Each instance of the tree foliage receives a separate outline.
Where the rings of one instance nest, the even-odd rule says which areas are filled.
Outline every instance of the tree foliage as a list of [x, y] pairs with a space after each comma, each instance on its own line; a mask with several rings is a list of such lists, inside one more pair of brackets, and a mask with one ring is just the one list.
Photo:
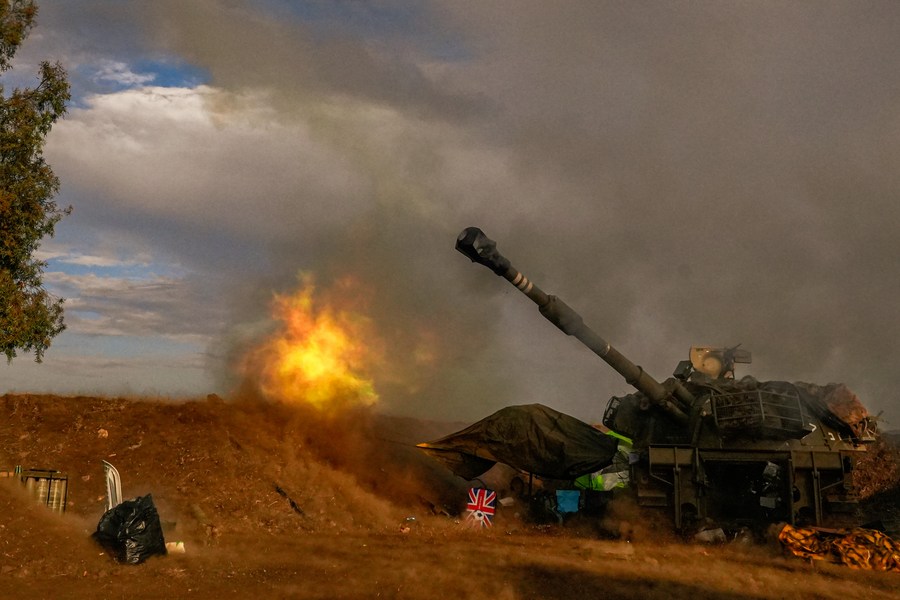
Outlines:
[[[52, 339], [64, 329], [62, 299], [54, 297], [43, 288], [43, 274], [46, 263], [34, 257], [42, 238], [53, 235], [55, 224], [72, 209], [60, 208], [53, 200], [60, 182], [42, 156], [43, 145], [52, 125], [65, 113], [70, 94], [66, 72], [60, 64], [45, 61], [40, 64], [38, 84], [33, 88], [15, 89], [8, 95], [0, 83], [0, 347], [10, 361], [17, 355], [17, 351], [33, 352], [39, 362]], [[34, 25], [37, 8], [33, 0], [0, 0], [0, 74], [9, 70], [15, 53]]]

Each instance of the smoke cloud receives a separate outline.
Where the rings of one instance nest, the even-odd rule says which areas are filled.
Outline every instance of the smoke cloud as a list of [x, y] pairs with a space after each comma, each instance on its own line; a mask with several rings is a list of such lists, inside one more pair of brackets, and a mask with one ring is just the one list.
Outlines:
[[[375, 377], [387, 412], [473, 421], [511, 403], [542, 402], [586, 420], [598, 421], [608, 396], [628, 391], [628, 385], [589, 352], [557, 331], [510, 285], [453, 251], [456, 236], [465, 226], [480, 226], [513, 263], [546, 291], [560, 296], [616, 347], [659, 379], [665, 379], [692, 344], [741, 345], [754, 352], [754, 364], [738, 372], [763, 378], [847, 383], [892, 429], [900, 426], [895, 394], [900, 378], [889, 360], [900, 336], [894, 301], [900, 294], [897, 191], [900, 187], [900, 115], [897, 108], [900, 8], [892, 3], [741, 4], [709, 2], [632, 4], [576, 2], [561, 7], [542, 2], [337, 3], [332, 12], [292, 10], [288, 4], [208, 0], [193, 2], [116, 3], [88, 2], [42, 6], [44, 34], [73, 58], [91, 53], [173, 55], [208, 72], [207, 86], [185, 98], [158, 89], [99, 96], [75, 112], [54, 140], [54, 164], [73, 196], [104, 206], [100, 224], [158, 240], [205, 285], [218, 290], [224, 325], [210, 328], [215, 356], [224, 357], [240, 331], [266, 319], [271, 292], [291, 289], [299, 271], [315, 271], [323, 284], [351, 273], [372, 288], [371, 311], [391, 358]], [[130, 33], [78, 46], [67, 23], [97, 24], [103, 18]], [[78, 153], [91, 143], [105, 163]], [[127, 224], [124, 215], [139, 215], [140, 227]]]

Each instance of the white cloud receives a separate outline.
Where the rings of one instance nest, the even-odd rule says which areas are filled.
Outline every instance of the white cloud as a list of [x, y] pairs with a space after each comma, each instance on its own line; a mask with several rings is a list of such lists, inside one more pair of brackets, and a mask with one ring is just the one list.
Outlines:
[[308, 223], [336, 225], [367, 208], [366, 180], [314, 130], [314, 124], [277, 118], [262, 94], [234, 95], [205, 86], [192, 89], [151, 87], [89, 97], [86, 108], [73, 110], [67, 119], [54, 127], [46, 152], [65, 184], [115, 204], [116, 210], [132, 209], [135, 214], [219, 226], [233, 232], [266, 231], [287, 237]]
[[42, 249], [34, 253], [35, 258], [44, 261], [52, 260], [61, 264], [89, 267], [111, 268], [120, 267], [148, 266], [149, 263], [145, 260], [123, 260], [110, 256], [102, 256], [76, 253], [72, 253], [65, 251], [50, 251]]
[[81, 274], [70, 274], [58, 271], [45, 273], [45, 283], [65, 298], [66, 320], [70, 333], [99, 336], [152, 336], [201, 345], [208, 343], [213, 332], [218, 331], [222, 324], [221, 307], [210, 307], [199, 295], [186, 279], [151, 275], [139, 278], [104, 276], [93, 273]]
[[100, 82], [110, 82], [129, 87], [138, 86], [142, 86], [151, 83], [156, 77], [152, 74], [139, 74], [131, 71], [127, 63], [113, 60], [101, 60], [96, 65], [96, 70], [94, 79]]
[[55, 258], [58, 262], [66, 264], [83, 266], [106, 267], [121, 267], [141, 265], [147, 266], [147, 262], [143, 261], [124, 261], [109, 257], [91, 255], [75, 254], [62, 256]]
[[[143, 267], [149, 271], [156, 267], [162, 268], [158, 258], [154, 258], [154, 249], [131, 234], [105, 231], [100, 239], [89, 239], [86, 234], [75, 236], [75, 241], [64, 242], [58, 238], [45, 239], [34, 254], [35, 258], [44, 261], [52, 261], [55, 266], [69, 265], [88, 268], [138, 270]], [[58, 227], [65, 232], [70, 221], [64, 219]], [[167, 272], [173, 269], [173, 265], [169, 264], [164, 266]]]

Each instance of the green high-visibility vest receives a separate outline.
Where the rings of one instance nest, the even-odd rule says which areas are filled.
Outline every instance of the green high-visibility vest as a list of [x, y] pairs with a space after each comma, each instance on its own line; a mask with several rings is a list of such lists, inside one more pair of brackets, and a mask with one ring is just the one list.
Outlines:
[[[616, 488], [624, 488], [628, 480], [628, 474], [627, 469], [617, 469], [610, 466], [596, 472], [580, 476], [574, 480], [575, 486], [581, 489], [596, 491], [609, 491]], [[623, 435], [610, 430], [605, 433], [619, 440], [617, 454], [626, 458], [624, 464], [627, 465], [627, 458], [632, 446], [632, 440]]]

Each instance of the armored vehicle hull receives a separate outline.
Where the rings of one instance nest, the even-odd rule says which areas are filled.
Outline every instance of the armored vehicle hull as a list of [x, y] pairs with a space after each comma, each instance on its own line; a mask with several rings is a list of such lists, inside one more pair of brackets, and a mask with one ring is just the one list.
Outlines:
[[750, 363], [750, 353], [738, 348], [691, 347], [690, 360], [680, 362], [672, 376], [661, 384], [583, 323], [582, 317], [559, 299], [542, 291], [497, 251], [496, 244], [476, 228], [468, 228], [459, 235], [456, 246], [460, 252], [509, 281], [539, 306], [541, 314], [565, 333], [578, 339], [624, 378], [637, 392], [609, 399], [602, 424], [630, 441], [628, 485], [640, 505], [668, 510], [678, 530], [707, 522], [749, 524], [772, 521], [822, 525], [830, 515], [851, 511], [857, 500], [853, 483], [854, 461], [876, 436], [874, 423], [857, 397], [842, 384], [819, 385], [781, 381], [760, 382], [751, 377], [734, 379], [734, 363]]

